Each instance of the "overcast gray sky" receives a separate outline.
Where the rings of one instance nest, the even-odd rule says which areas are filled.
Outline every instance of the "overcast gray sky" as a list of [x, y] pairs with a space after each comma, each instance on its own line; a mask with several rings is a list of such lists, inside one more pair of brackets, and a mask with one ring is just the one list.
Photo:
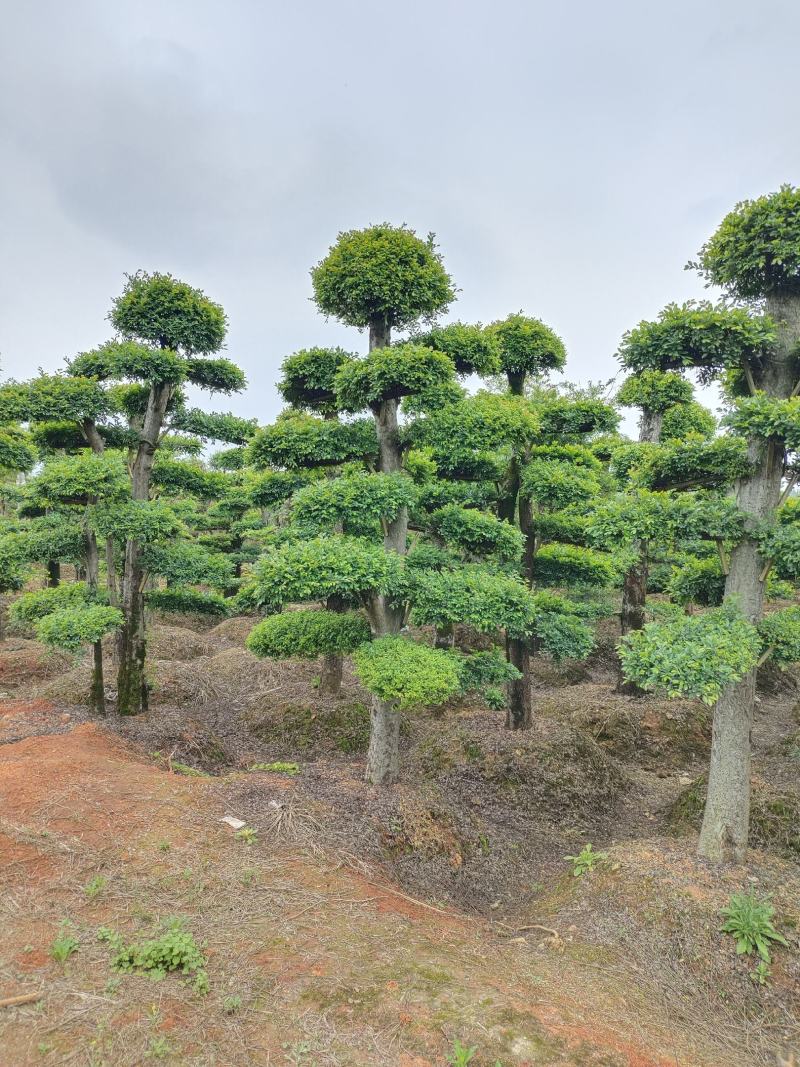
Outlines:
[[274, 383], [282, 357], [301, 347], [334, 342], [357, 351], [366, 343], [359, 333], [324, 321], [310, 302], [309, 268], [323, 256], [339, 231], [385, 220], [435, 232], [460, 293], [451, 317], [486, 322], [521, 309], [551, 324], [566, 339], [572, 380], [600, 379], [615, 374], [614, 352], [623, 331], [671, 301], [705, 295], [701, 283], [682, 268], [734, 202], [800, 179], [800, 94], [797, 89], [800, 6], [795, 0], [680, 0], [657, 4], [643, 0], [575, 0], [568, 4], [518, 0], [292, 0], [139, 0], [134, 4], [96, 0], [0, 0], [0, 361], [3, 376], [25, 377], [108, 338], [107, 312], [127, 270], [166, 270], [198, 286], [224, 305], [230, 318], [228, 354], [248, 372], [249, 391], [220, 405], [267, 422], [280, 409]]

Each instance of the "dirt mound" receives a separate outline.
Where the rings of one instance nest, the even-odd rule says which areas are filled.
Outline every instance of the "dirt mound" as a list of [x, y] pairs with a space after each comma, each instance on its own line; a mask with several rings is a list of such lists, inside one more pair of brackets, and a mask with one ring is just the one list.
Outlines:
[[[755, 848], [761, 848], [796, 860], [800, 859], [800, 794], [796, 791], [780, 790], [764, 779], [754, 775], [751, 780], [750, 845]], [[702, 820], [707, 790], [707, 775], [701, 775], [684, 790], [670, 811], [670, 825], [678, 833], [698, 830]]]
[[[67, 706], [81, 706], [88, 705], [90, 697], [91, 665], [85, 658], [83, 661], [34, 687], [32, 692], [36, 697]], [[113, 671], [109, 663], [107, 670]]]
[[[645, 995], [675, 1018], [676, 1025], [693, 1028], [699, 1034], [720, 1039], [729, 1051], [719, 1062], [773, 1065], [779, 1046], [795, 1047], [800, 1037], [800, 960], [797, 929], [800, 922], [800, 872], [795, 865], [757, 853], [750, 855], [748, 867], [714, 867], [695, 856], [695, 842], [653, 839], [613, 846], [596, 869], [578, 878], [567, 875], [556, 888], [537, 902], [535, 921], [572, 931], [582, 944], [581, 955], [609, 973], [631, 966]], [[759, 958], [737, 955], [735, 938], [721, 932], [722, 910], [733, 893], [754, 892], [760, 897], [770, 897], [776, 909], [776, 923], [789, 942], [790, 948], [774, 947], [769, 987], [762, 987], [752, 976]]]
[[248, 716], [249, 727], [260, 741], [267, 745], [269, 753], [277, 758], [286, 753], [305, 758], [338, 753], [353, 754], [366, 752], [369, 740], [370, 724], [370, 709], [364, 702], [341, 700], [318, 706], [288, 705]]
[[206, 635], [209, 641], [213, 643], [215, 647], [235, 646], [244, 647], [246, 639], [258, 620], [257, 618], [248, 616], [242, 617], [236, 617], [226, 619], [216, 625], [212, 629], [208, 630]]
[[12, 689], [61, 674], [73, 661], [68, 655], [47, 649], [37, 641], [20, 638], [13, 638], [0, 642], [0, 690]]
[[155, 660], [180, 660], [187, 661], [208, 655], [210, 646], [206, 636], [184, 626], [174, 626], [157, 623], [148, 629], [147, 638], [147, 654]]
[[586, 684], [574, 687], [563, 694], [549, 695], [540, 701], [536, 711], [544, 717], [565, 721], [589, 733], [604, 750], [618, 759], [637, 763], [647, 768], [661, 770], [675, 768], [681, 769], [707, 759], [711, 736], [711, 714], [709, 709], [697, 702], [670, 700], [647, 695], [632, 699], [616, 692], [607, 685]]

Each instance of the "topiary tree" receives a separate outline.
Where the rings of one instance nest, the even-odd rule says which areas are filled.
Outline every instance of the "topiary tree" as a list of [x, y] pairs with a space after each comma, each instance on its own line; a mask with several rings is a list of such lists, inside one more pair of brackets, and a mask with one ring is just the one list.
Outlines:
[[[756, 628], [760, 625], [769, 560], [762, 555], [764, 526], [773, 527], [787, 473], [792, 474], [795, 433], [793, 398], [800, 389], [796, 352], [800, 341], [800, 190], [785, 186], [777, 193], [737, 205], [702, 250], [696, 266], [709, 283], [721, 286], [731, 302], [762, 302], [765, 315], [757, 315], [742, 307], [714, 307], [708, 304], [667, 308], [656, 323], [643, 323], [625, 339], [624, 360], [632, 370], [697, 367], [702, 380], [724, 376], [733, 392], [751, 394], [738, 404], [731, 419], [730, 444], [741, 448], [735, 486], [736, 503], [744, 518], [741, 538], [731, 551], [725, 583], [725, 610], [739, 609], [746, 625]], [[742, 861], [748, 841], [750, 784], [750, 741], [758, 657], [751, 656], [747, 665], [738, 665], [735, 677], [721, 679], [715, 708], [708, 794], [699, 843], [700, 853], [709, 859]], [[692, 468], [687, 455], [675, 450], [665, 459], [668, 467]], [[681, 663], [698, 664], [691, 647], [678, 641]], [[658, 461], [648, 469], [652, 485], [659, 481]], [[629, 671], [634, 680], [646, 676], [644, 667]], [[727, 448], [728, 474], [735, 449]], [[632, 647], [645, 648], [647, 638], [640, 638]]]
[[[136, 503], [149, 501], [155, 458], [169, 425], [168, 413], [175, 411], [177, 424], [186, 428], [192, 420], [183, 409], [181, 387], [185, 382], [213, 392], [231, 393], [244, 387], [244, 375], [229, 359], [211, 358], [223, 345], [227, 327], [224, 310], [198, 290], [166, 274], [140, 272], [129, 277], [123, 293], [114, 301], [109, 319], [121, 337], [91, 352], [83, 353], [70, 363], [70, 373], [102, 383], [129, 383], [116, 391], [119, 404], [125, 409], [133, 438], [130, 456], [131, 498]], [[118, 638], [118, 709], [121, 714], [132, 714], [147, 708], [148, 692], [144, 669], [146, 651], [142, 544], [134, 535], [126, 538], [120, 605], [125, 619]], [[223, 435], [224, 431], [217, 428], [209, 436]]]

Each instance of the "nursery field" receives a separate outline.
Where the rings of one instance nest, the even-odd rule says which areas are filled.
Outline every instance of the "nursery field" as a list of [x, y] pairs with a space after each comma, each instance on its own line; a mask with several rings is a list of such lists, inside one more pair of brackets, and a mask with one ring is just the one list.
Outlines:
[[[592, 1064], [645, 1067], [777, 1064], [777, 1054], [800, 1042], [798, 696], [792, 675], [763, 676], [755, 727], [754, 844], [747, 867], [715, 868], [694, 856], [699, 786], [709, 754], [709, 713], [701, 704], [616, 694], [612, 627], [601, 626], [596, 651], [585, 664], [534, 661], [535, 726], [522, 734], [506, 731], [500, 714], [459, 699], [434, 712], [403, 715], [401, 778], [389, 791], [363, 781], [369, 726], [368, 698], [346, 666], [340, 698], [320, 699], [314, 665], [260, 660], [243, 647], [254, 618], [233, 618], [213, 626], [188, 617], [161, 616], [151, 626], [152, 706], [146, 715], [97, 721], [87, 710], [91, 671], [25, 638], [8, 638], [0, 649], [0, 793], [3, 870], [0, 996], [37, 995], [30, 1003], [0, 1009], [3, 1064], [395, 1064], [410, 1067], [455, 1062], [459, 1046], [475, 1050], [473, 1064]], [[773, 899], [788, 946], [774, 949], [769, 986], [753, 981], [753, 958], [738, 956], [719, 915], [733, 893], [753, 888]], [[119, 947], [157, 941], [178, 919], [205, 961], [153, 982], [145, 969], [114, 969]], [[576, 878], [572, 860], [589, 842], [602, 859]], [[226, 815], [242, 821], [245, 834], [221, 821]]]

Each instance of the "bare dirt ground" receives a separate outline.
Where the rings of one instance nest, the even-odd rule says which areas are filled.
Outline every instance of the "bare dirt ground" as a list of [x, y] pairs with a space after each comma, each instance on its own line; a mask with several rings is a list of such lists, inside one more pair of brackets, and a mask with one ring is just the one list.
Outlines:
[[[789, 831], [782, 826], [771, 852], [753, 851], [749, 867], [714, 871], [694, 858], [692, 836], [672, 836], [676, 802], [697, 786], [708, 744], [708, 718], [695, 706], [616, 697], [602, 658], [583, 671], [541, 672], [536, 691], [539, 720], [528, 736], [508, 735], [494, 714], [457, 706], [438, 717], [411, 717], [405, 727], [403, 780], [383, 795], [363, 784], [364, 707], [352, 677], [335, 707], [314, 702], [313, 666], [258, 664], [241, 647], [247, 619], [198, 633], [171, 622], [155, 635], [157, 700], [149, 715], [127, 722], [90, 723], [75, 696], [84, 669], [43, 661], [33, 642], [9, 641], [0, 649], [0, 933], [0, 998], [39, 993], [38, 1002], [0, 1009], [0, 1064], [167, 1064], [444, 1065], [455, 1040], [478, 1049], [474, 1065], [598, 1064], [607, 1067], [713, 1067], [778, 1064], [778, 1054], [800, 1046], [800, 874]], [[158, 982], [112, 969], [113, 951], [96, 934], [103, 927], [129, 941], [152, 938], [173, 918], [182, 918], [208, 957], [209, 992], [200, 996], [176, 974]], [[733, 892], [749, 888], [771, 895], [791, 948], [776, 950], [768, 988], [751, 981], [752, 961], [737, 959], [732, 942], [719, 933], [719, 910]], [[781, 685], [763, 696], [757, 726], [758, 772], [774, 795], [791, 798], [796, 693]], [[608, 856], [597, 870], [576, 880], [563, 859], [590, 840]], [[247, 769], [277, 759], [298, 761], [295, 776]], [[220, 819], [237, 815], [257, 832], [249, 845]], [[76, 948], [63, 963], [51, 957], [52, 944], [66, 936]]]

